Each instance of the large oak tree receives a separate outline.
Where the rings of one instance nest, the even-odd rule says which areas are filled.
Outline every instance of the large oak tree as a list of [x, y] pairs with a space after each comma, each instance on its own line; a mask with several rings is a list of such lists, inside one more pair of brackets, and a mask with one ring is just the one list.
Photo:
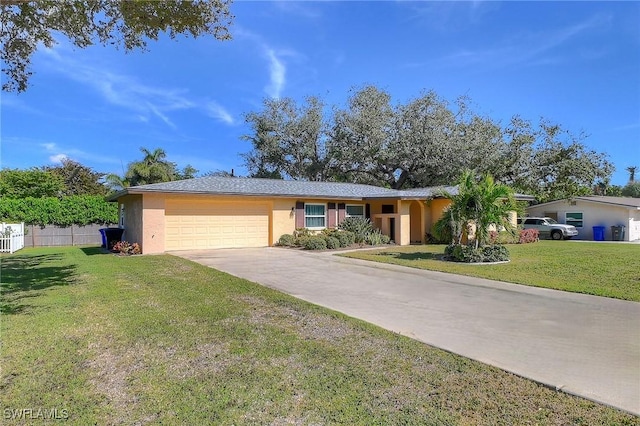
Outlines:
[[44, 0], [34, 1], [12, 0], [0, 0], [0, 22], [2, 30], [0, 35], [2, 70], [7, 79], [2, 86], [3, 91], [26, 91], [31, 73], [30, 67], [31, 57], [40, 46], [52, 47], [61, 34], [81, 49], [94, 44], [113, 45], [129, 50], [146, 48], [148, 41], [157, 40], [161, 33], [166, 33], [173, 39], [179, 34], [196, 36], [210, 35], [219, 40], [230, 39], [228, 30], [233, 18], [229, 10], [231, 0], [203, 0], [181, 1], [162, 0], [144, 1], [107, 0], [76, 1]]
[[294, 99], [266, 100], [262, 110], [247, 114], [246, 119], [252, 131], [242, 137], [252, 143], [252, 150], [244, 155], [245, 163], [252, 177], [277, 177], [304, 180], [331, 180], [373, 184], [397, 189], [453, 184], [464, 170], [470, 170], [476, 175], [492, 174], [498, 182], [509, 185], [517, 191], [533, 195], [541, 202], [590, 193], [596, 183], [610, 178], [613, 168], [606, 155], [586, 148], [584, 134], [573, 135], [557, 124], [542, 120], [537, 125], [516, 115], [505, 125], [472, 110], [469, 100], [463, 97], [450, 104], [431, 90], [405, 103], [393, 105], [390, 93], [373, 86], [352, 90], [346, 106], [325, 110], [323, 101], [315, 97], [308, 97], [300, 106]]

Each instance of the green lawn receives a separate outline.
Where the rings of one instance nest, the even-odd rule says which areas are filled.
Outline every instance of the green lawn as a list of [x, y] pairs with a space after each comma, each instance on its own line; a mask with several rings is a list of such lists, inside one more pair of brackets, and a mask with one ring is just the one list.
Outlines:
[[493, 265], [465, 264], [441, 261], [445, 245], [427, 245], [398, 247], [373, 251], [362, 251], [343, 254], [349, 257], [431, 270], [472, 276], [527, 285], [636, 301], [640, 301], [640, 244], [610, 244], [567, 241], [541, 241], [536, 243], [520, 245], [507, 245], [511, 257], [511, 263]]
[[619, 411], [544, 387], [500, 370], [457, 356], [180, 258], [166, 255], [123, 257], [103, 253], [98, 248], [55, 248], [27, 249], [2, 258], [2, 297], [0, 402], [4, 424], [31, 424], [32, 420], [6, 418], [15, 411], [33, 416], [40, 409], [55, 410], [71, 424], [341, 424], [502, 425], [523, 424], [640, 425], [639, 419]]

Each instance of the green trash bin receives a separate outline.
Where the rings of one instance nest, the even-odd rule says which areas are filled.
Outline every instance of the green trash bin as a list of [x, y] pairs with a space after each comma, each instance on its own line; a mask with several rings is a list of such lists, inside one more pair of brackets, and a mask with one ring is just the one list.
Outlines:
[[624, 224], [619, 226], [613, 226], [611, 227], [612, 235], [612, 240], [615, 241], [624, 241], [625, 232], [625, 228]]

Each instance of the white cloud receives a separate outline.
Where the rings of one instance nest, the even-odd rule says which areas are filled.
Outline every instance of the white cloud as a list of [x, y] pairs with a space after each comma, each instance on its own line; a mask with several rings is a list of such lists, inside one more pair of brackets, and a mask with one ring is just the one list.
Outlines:
[[67, 155], [63, 154], [57, 154], [50, 156], [49, 159], [52, 163], [61, 163], [68, 158]]
[[175, 124], [170, 119], [168, 114], [175, 111], [188, 109], [196, 107], [195, 103], [185, 96], [185, 91], [167, 88], [151, 86], [140, 82], [135, 78], [130, 76], [113, 72], [75, 61], [68, 56], [61, 55], [59, 51], [51, 49], [43, 49], [52, 60], [52, 68], [79, 82], [92, 88], [108, 102], [134, 112], [140, 121], [148, 121], [151, 116], [157, 117], [168, 126], [176, 128]]
[[47, 142], [48, 143], [42, 143], [41, 145], [47, 152], [51, 152], [56, 150], [57, 148], [55, 143], [51, 143]]
[[223, 107], [214, 101], [210, 101], [207, 105], [206, 109], [209, 116], [225, 123], [229, 125], [234, 125], [235, 121], [232, 115]]
[[443, 59], [447, 62], [462, 66], [477, 65], [485, 65], [493, 68], [519, 64], [534, 65], [559, 62], [559, 58], [550, 54], [554, 49], [568, 42], [588, 30], [606, 25], [612, 20], [610, 16], [597, 15], [576, 24], [550, 31], [518, 34], [500, 44], [487, 49], [479, 50], [462, 50]]
[[265, 53], [269, 61], [270, 84], [264, 89], [271, 98], [279, 98], [286, 83], [286, 68], [284, 64], [276, 55], [275, 51], [267, 48]]

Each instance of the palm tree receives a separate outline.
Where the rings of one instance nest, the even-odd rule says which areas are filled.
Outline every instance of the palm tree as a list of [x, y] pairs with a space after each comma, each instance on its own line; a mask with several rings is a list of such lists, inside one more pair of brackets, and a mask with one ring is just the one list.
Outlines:
[[509, 220], [509, 213], [517, 208], [512, 190], [507, 186], [495, 182], [492, 176], [484, 175], [478, 182], [470, 171], [465, 171], [459, 180], [457, 194], [443, 193], [442, 195], [452, 200], [450, 207], [436, 224], [436, 232], [449, 228], [451, 231], [452, 243], [461, 244], [464, 232], [471, 224], [475, 224], [476, 228], [475, 244], [476, 248], [489, 242], [490, 226], [502, 227], [509, 231], [513, 231], [514, 227]]
[[635, 180], [635, 174], [638, 168], [636, 167], [638, 166], [630, 166], [625, 169], [629, 172], [629, 182], [634, 182]]
[[134, 162], [129, 165], [125, 178], [128, 180], [131, 186], [135, 186], [162, 182], [166, 182], [174, 180], [176, 172], [176, 164], [166, 161], [166, 152], [160, 148], [151, 151], [143, 147], [139, 149], [144, 154], [144, 158], [140, 161]]
[[105, 185], [112, 191], [117, 191], [121, 190], [130, 186], [129, 181], [125, 178], [113, 173], [112, 173], [105, 176]]

